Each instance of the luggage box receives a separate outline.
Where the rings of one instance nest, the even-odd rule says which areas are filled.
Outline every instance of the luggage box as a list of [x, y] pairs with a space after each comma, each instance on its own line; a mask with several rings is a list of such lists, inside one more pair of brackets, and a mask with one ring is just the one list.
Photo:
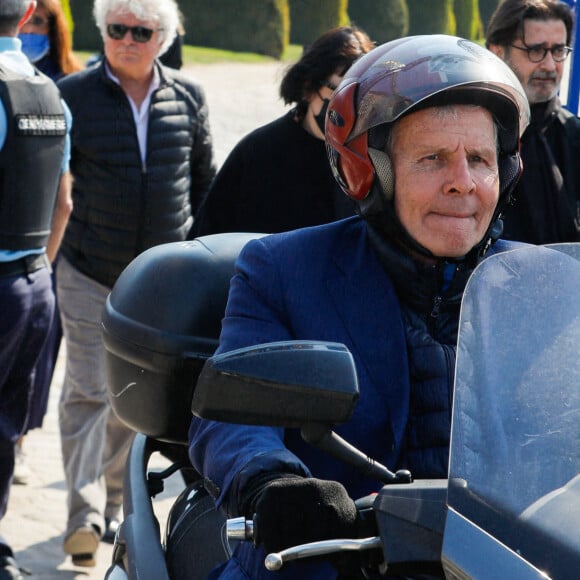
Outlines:
[[152, 248], [137, 256], [121, 274], [108, 297], [102, 318], [107, 388], [113, 410], [128, 427], [151, 437], [172, 443], [186, 443], [191, 416], [191, 403], [195, 384], [205, 360], [213, 354], [217, 346], [235, 260], [244, 244], [262, 234], [229, 233], [201, 237], [192, 241], [163, 244]]

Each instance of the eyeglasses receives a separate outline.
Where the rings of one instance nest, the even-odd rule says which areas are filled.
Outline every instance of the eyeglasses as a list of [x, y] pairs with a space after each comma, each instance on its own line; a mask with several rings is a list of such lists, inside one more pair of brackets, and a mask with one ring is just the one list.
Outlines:
[[[123, 24], [108, 24], [106, 28], [109, 37], [115, 40], [120, 40], [124, 38], [129, 30], [133, 40], [138, 43], [146, 43], [150, 41], [155, 30], [141, 26], [136, 26], [130, 27]], [[158, 31], [163, 29], [157, 29]]]
[[534, 63], [541, 63], [546, 57], [548, 52], [550, 52], [554, 61], [557, 62], [561, 62], [565, 60], [573, 49], [571, 47], [564, 45], [557, 45], [550, 47], [545, 47], [541, 45], [526, 46], [522, 47], [514, 45], [509, 45], [513, 48], [526, 52], [529, 60]]

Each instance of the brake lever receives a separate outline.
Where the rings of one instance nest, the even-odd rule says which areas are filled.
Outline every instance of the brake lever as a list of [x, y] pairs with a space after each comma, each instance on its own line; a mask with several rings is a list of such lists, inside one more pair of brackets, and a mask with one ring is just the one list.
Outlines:
[[380, 548], [382, 547], [382, 542], [379, 536], [360, 539], [336, 539], [313, 542], [292, 547], [276, 553], [267, 554], [265, 561], [265, 567], [270, 571], [277, 571], [281, 569], [285, 563], [296, 560], [318, 556], [322, 556], [346, 551], [351, 552], [357, 552]]

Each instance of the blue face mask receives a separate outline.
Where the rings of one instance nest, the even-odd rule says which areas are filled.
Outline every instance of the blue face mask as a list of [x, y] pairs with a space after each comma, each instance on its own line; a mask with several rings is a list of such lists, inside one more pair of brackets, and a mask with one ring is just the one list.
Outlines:
[[38, 61], [48, 53], [50, 48], [48, 35], [27, 33], [22, 33], [17, 37], [21, 40], [23, 53], [24, 53], [32, 64]]

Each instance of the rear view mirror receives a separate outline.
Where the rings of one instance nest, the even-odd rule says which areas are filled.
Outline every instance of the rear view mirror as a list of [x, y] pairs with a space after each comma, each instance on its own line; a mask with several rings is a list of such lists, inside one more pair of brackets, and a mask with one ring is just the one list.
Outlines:
[[350, 418], [359, 395], [355, 365], [351, 354], [345, 346], [339, 343], [308, 341], [288, 341], [262, 344], [217, 355], [207, 360], [200, 374], [193, 397], [192, 412], [199, 417], [233, 423], [299, 428], [306, 424], [315, 423], [329, 425], [343, 423]]

